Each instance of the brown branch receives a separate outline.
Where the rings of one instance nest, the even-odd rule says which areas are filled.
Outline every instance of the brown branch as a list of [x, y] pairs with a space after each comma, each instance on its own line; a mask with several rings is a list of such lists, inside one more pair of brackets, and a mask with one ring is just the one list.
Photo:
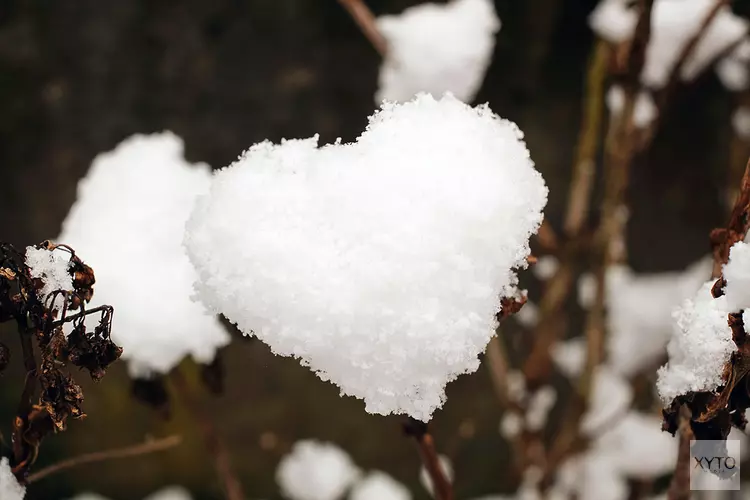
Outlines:
[[409, 417], [404, 427], [405, 434], [414, 437], [418, 446], [419, 454], [423, 464], [431, 480], [434, 493], [435, 500], [454, 500], [453, 488], [442, 467], [434, 444], [434, 440], [428, 430], [426, 423], [417, 420]]
[[164, 438], [156, 439], [148, 439], [143, 443], [121, 448], [89, 453], [67, 459], [39, 470], [28, 477], [25, 483], [29, 484], [43, 479], [58, 472], [82, 465], [116, 459], [133, 457], [166, 450], [175, 447], [182, 443], [182, 437], [179, 435], [173, 435]]
[[678, 457], [675, 471], [668, 490], [667, 500], [689, 500], [691, 495], [690, 484], [690, 441], [694, 439], [693, 433], [690, 423], [691, 416], [690, 411], [686, 406], [681, 406], [680, 411], [679, 438]]
[[186, 406], [199, 425], [206, 448], [211, 455], [218, 475], [222, 483], [223, 490], [228, 500], [244, 500], [244, 495], [241, 484], [235, 475], [232, 468], [229, 451], [220, 436], [210, 416], [206, 410], [206, 406], [196, 398], [179, 368], [171, 371], [171, 376], [177, 391]]
[[388, 48], [388, 45], [386, 40], [377, 28], [375, 17], [372, 12], [363, 0], [338, 0], [341, 4], [348, 12], [354, 20], [362, 32], [376, 50], [381, 56], [385, 56]]
[[31, 464], [28, 462], [29, 456], [29, 451], [24, 437], [24, 433], [29, 414], [32, 408], [32, 399], [36, 385], [38, 373], [34, 350], [31, 340], [30, 334], [23, 325], [19, 322], [19, 335], [23, 356], [23, 361], [26, 372], [23, 391], [20, 399], [16, 417], [14, 420], [12, 438], [12, 444], [15, 463], [15, 467], [20, 467], [25, 469]]

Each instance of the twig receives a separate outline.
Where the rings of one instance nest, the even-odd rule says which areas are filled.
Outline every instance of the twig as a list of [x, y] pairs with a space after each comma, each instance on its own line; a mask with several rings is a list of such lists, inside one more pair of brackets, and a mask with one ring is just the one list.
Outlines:
[[387, 42], [376, 26], [375, 17], [372, 12], [363, 0], [338, 0], [349, 13], [359, 27], [362, 32], [379, 54], [383, 57], [386, 53], [388, 48]]
[[233, 472], [229, 453], [204, 405], [194, 396], [183, 374], [178, 367], [170, 373], [175, 387], [187, 407], [199, 425], [207, 450], [212, 456], [217, 473], [222, 482], [225, 495], [228, 500], [244, 500], [244, 495], [241, 484]]
[[691, 491], [690, 488], [690, 442], [694, 437], [690, 422], [690, 410], [683, 405], [680, 409], [679, 439], [678, 456], [675, 472], [672, 478], [668, 492], [667, 500], [689, 500]]
[[508, 367], [507, 356], [501, 340], [499, 339], [500, 331], [498, 330], [497, 334], [490, 341], [487, 347], [485, 358], [490, 375], [491, 380], [497, 396], [500, 401], [502, 407], [507, 408], [509, 401], [507, 381]]
[[430, 477], [433, 487], [436, 500], [453, 500], [453, 488], [442, 467], [431, 435], [428, 431], [427, 424], [409, 417], [404, 427], [406, 434], [414, 438], [418, 446], [420, 457], [426, 470]]
[[15, 462], [15, 468], [26, 469], [30, 465], [27, 447], [27, 444], [24, 439], [24, 431], [32, 405], [32, 398], [36, 384], [38, 375], [37, 365], [34, 353], [33, 345], [31, 341], [30, 334], [25, 327], [19, 320], [19, 336], [22, 349], [24, 366], [26, 370], [25, 382], [16, 417], [13, 424], [12, 441], [12, 445]]
[[67, 459], [39, 470], [28, 477], [26, 483], [29, 484], [43, 479], [51, 475], [64, 470], [82, 465], [114, 459], [133, 457], [166, 450], [181, 444], [183, 438], [179, 435], [174, 435], [154, 440], [150, 439], [145, 442], [122, 448], [108, 450], [89, 453]]

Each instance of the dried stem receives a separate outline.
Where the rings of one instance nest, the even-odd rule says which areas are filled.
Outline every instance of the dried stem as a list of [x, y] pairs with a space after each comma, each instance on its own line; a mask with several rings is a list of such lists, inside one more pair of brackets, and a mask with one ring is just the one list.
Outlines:
[[404, 427], [406, 434], [412, 436], [415, 440], [418, 446], [420, 457], [425, 468], [428, 473], [432, 483], [436, 500], [454, 500], [453, 488], [442, 467], [434, 444], [434, 440], [428, 430], [427, 424], [409, 417]]
[[228, 500], [244, 500], [244, 495], [241, 484], [233, 472], [229, 452], [204, 405], [196, 398], [179, 368], [171, 372], [172, 380], [177, 391], [186, 406], [200, 427], [203, 439], [207, 450], [212, 456], [217, 473], [222, 483], [223, 490]]
[[694, 437], [690, 424], [690, 410], [683, 405], [680, 409], [679, 439], [678, 456], [675, 472], [673, 476], [669, 487], [667, 500], [689, 500], [691, 495], [690, 484], [690, 442]]
[[363, 0], [338, 0], [349, 13], [359, 27], [362, 32], [381, 56], [385, 55], [387, 51], [387, 43], [385, 39], [376, 27], [375, 17], [372, 12]]
[[44, 468], [30, 475], [25, 483], [29, 484], [36, 482], [58, 472], [82, 465], [116, 459], [133, 457], [166, 450], [175, 447], [182, 443], [182, 437], [179, 435], [174, 435], [163, 438], [157, 439], [148, 439], [143, 443], [121, 448], [95, 452], [84, 454], [76, 457], [70, 458]]
[[29, 465], [25, 463], [28, 459], [28, 451], [24, 439], [24, 431], [32, 405], [32, 399], [36, 385], [38, 373], [34, 350], [31, 338], [25, 327], [19, 322], [19, 336], [22, 349], [24, 366], [26, 371], [24, 386], [13, 427], [12, 444], [15, 463], [16, 468], [20, 467], [24, 469]]

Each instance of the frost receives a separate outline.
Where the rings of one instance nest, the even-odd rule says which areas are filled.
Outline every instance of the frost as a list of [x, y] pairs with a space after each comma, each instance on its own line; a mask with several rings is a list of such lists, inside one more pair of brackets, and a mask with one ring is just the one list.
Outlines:
[[743, 106], [736, 109], [732, 116], [732, 124], [735, 134], [739, 137], [746, 140], [750, 138], [750, 108]]
[[333, 444], [309, 440], [303, 440], [294, 444], [291, 452], [282, 459], [278, 466], [276, 473], [276, 480], [284, 497], [290, 500], [336, 500], [342, 498], [344, 494], [357, 479], [360, 473], [358, 469], [345, 451]]
[[731, 247], [728, 262], [723, 268], [723, 276], [726, 281], [726, 285], [724, 291], [727, 306], [730, 312], [739, 312], [744, 309], [750, 308], [750, 244], [743, 241], [738, 241]]
[[[27, 246], [25, 257], [25, 262], [29, 269], [30, 276], [42, 280], [43, 286], [40, 292], [40, 299], [43, 301], [52, 293], [59, 290], [66, 291], [73, 291], [72, 275], [69, 271], [70, 263], [70, 254], [61, 250], [50, 250], [43, 248], [36, 248], [32, 246]], [[60, 297], [55, 300], [54, 309], [60, 309], [64, 303], [64, 298]]]
[[519, 129], [484, 106], [471, 108], [448, 94], [439, 100], [424, 94], [403, 105], [387, 104], [371, 118], [369, 126], [355, 143], [317, 147], [317, 137], [274, 145], [266, 142], [251, 147], [238, 161], [216, 174], [209, 195], [200, 199], [186, 228], [187, 251], [200, 276], [197, 286], [201, 299], [215, 312], [221, 312], [247, 334], [254, 333], [278, 355], [297, 357], [321, 377], [338, 385], [342, 393], [364, 399], [368, 413], [406, 413], [425, 422], [444, 401], [446, 384], [460, 375], [478, 369], [478, 357], [496, 331], [500, 297], [515, 294], [515, 268], [526, 266], [529, 236], [539, 227], [547, 194], [543, 179], [533, 166]]
[[725, 295], [714, 299], [710, 292], [716, 280], [711, 280], [703, 285], [693, 299], [688, 299], [674, 314], [676, 326], [668, 346], [669, 362], [658, 371], [657, 388], [661, 398], [666, 403], [671, 402], [675, 397], [689, 392], [714, 391], [718, 386], [723, 384], [722, 375], [725, 364], [736, 349], [728, 323], [729, 309]]
[[[452, 482], [454, 478], [454, 471], [450, 459], [444, 455], [438, 455], [438, 461], [439, 465], [448, 481]], [[434, 497], [434, 487], [430, 476], [423, 464], [420, 469], [419, 478], [420, 482], [430, 495]]]
[[184, 160], [182, 140], [169, 132], [147, 136], [137, 135], [124, 141], [114, 150], [96, 157], [86, 177], [79, 182], [77, 199], [64, 222], [59, 241], [71, 244], [96, 272], [95, 300], [102, 304], [113, 304], [115, 309], [112, 339], [124, 349], [123, 358], [128, 361], [131, 374], [142, 376], [152, 372], [167, 372], [185, 356], [191, 355], [199, 362], [207, 363], [213, 359], [216, 349], [228, 343], [229, 336], [217, 319], [200, 304], [191, 300], [196, 274], [186, 256], [182, 244], [185, 223], [197, 196], [207, 191], [210, 183], [210, 170], [206, 164], [191, 165]]
[[0, 499], [5, 500], [23, 500], [26, 492], [25, 487], [19, 484], [12, 472], [11, 469], [8, 458], [4, 457], [0, 460]]
[[655, 365], [665, 354], [665, 349], [672, 333], [672, 311], [686, 299], [694, 295], [711, 273], [712, 263], [710, 257], [694, 263], [682, 272], [670, 272], [651, 274], [637, 274], [625, 266], [612, 266], [607, 270], [606, 279], [607, 329], [608, 333], [607, 346], [608, 364], [615, 370], [627, 378]]
[[[703, 22], [715, 4], [715, 0], [655, 0], [651, 17], [651, 36], [646, 52], [646, 61], [641, 77], [642, 82], [648, 87], [658, 89], [664, 86], [683, 49], [698, 31]], [[719, 11], [698, 42], [690, 57], [686, 60], [680, 76], [682, 80], [693, 80], [728, 49], [746, 36], [748, 29], [748, 22], [734, 14], [729, 6], [725, 5]], [[590, 26], [600, 37], [614, 43], [620, 43], [632, 38], [637, 22], [636, 6], [627, 0], [602, 0], [589, 19]]]
[[407, 488], [387, 474], [379, 471], [373, 471], [368, 473], [366, 477], [355, 484], [349, 497], [349, 500], [411, 500], [412, 496]]
[[471, 102], [480, 88], [493, 53], [496, 35], [501, 25], [491, 0], [453, 0], [447, 4], [426, 3], [409, 8], [399, 15], [390, 15], [379, 17], [376, 22], [379, 31], [387, 41], [388, 47], [380, 70], [378, 91], [375, 99], [379, 103], [384, 100], [400, 102], [410, 100], [419, 92], [431, 93], [437, 97], [449, 91], [464, 102]]

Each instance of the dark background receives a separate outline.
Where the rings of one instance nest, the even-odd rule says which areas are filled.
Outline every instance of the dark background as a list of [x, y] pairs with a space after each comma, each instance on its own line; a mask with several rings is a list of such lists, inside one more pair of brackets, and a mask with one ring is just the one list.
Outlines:
[[[185, 139], [188, 159], [223, 167], [256, 141], [321, 135], [321, 142], [356, 139], [373, 110], [379, 58], [336, 0], [17, 0], [0, 2], [0, 238], [22, 246], [55, 237], [75, 195], [76, 184], [96, 154], [109, 150], [128, 135], [170, 129]], [[417, 482], [419, 459], [410, 441], [401, 436], [400, 419], [367, 415], [358, 399], [339, 398], [335, 386], [322, 382], [295, 361], [274, 357], [261, 342], [237, 340], [223, 354], [227, 362], [227, 391], [222, 397], [205, 399], [230, 447], [236, 468], [249, 498], [278, 498], [273, 472], [279, 459], [296, 439], [311, 437], [332, 440], [350, 452], [360, 467], [383, 469], [408, 485], [419, 499], [426, 495]], [[743, 145], [733, 139], [729, 116], [739, 97], [725, 92], [711, 73], [681, 90], [652, 147], [635, 164], [630, 194], [632, 214], [628, 232], [630, 262], [638, 271], [677, 270], [708, 252], [708, 230], [724, 220], [723, 194], [731, 165], [744, 155]], [[496, 0], [502, 22], [493, 61], [476, 102], [489, 102], [495, 112], [520, 124], [534, 159], [551, 188], [547, 216], [559, 228], [578, 131], [585, 67], [593, 39], [585, 21], [594, 0]], [[159, 487], [174, 483], [186, 485], [199, 498], [220, 498], [220, 489], [194, 424], [178, 403], [170, 423], [131, 400], [124, 366], [119, 365], [97, 386], [78, 374], [85, 387], [87, 420], [70, 422], [69, 430], [44, 441], [39, 467], [71, 455], [139, 442], [148, 434], [183, 433], [187, 442], [171, 452], [81, 467], [30, 486], [28, 499], [61, 499], [89, 489], [116, 499], [139, 499]], [[448, 402], [432, 423], [440, 449], [454, 459], [458, 499], [509, 489], [506, 473], [510, 454], [497, 430], [501, 412], [484, 368], [449, 385]], [[21, 385], [20, 359], [12, 359], [14, 366], [0, 380], [0, 429], [7, 437]], [[369, 1], [376, 14], [399, 12], [416, 0]], [[0, 330], [13, 350], [12, 330]]]

